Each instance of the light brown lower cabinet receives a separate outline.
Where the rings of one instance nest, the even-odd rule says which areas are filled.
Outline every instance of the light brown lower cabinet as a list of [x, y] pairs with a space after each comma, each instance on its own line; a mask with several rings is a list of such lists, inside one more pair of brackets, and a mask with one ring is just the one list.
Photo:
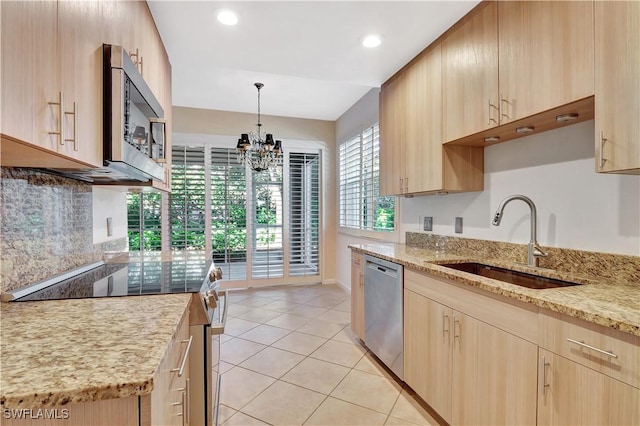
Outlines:
[[431, 275], [404, 268], [404, 348], [405, 382], [446, 421], [452, 425], [525, 424], [552, 425], [640, 425], [640, 337], [500, 296]]
[[[5, 410], [0, 412], [1, 424], [7, 426], [142, 426], [150, 425], [167, 426], [182, 426], [189, 425], [189, 400], [193, 395], [189, 386], [190, 379], [189, 362], [189, 310], [187, 309], [175, 334], [154, 376], [154, 387], [150, 394], [120, 398], [92, 401], [49, 408], [36, 408], [28, 410]], [[201, 370], [198, 374], [205, 374]]]
[[189, 335], [189, 316], [187, 310], [176, 332], [154, 377], [154, 388], [151, 394], [141, 396], [140, 426], [155, 425], [180, 426], [189, 425], [189, 399], [190, 395], [189, 364], [189, 356], [192, 341]]
[[540, 371], [538, 403], [538, 424], [545, 425], [636, 425], [640, 424], [640, 390], [627, 384], [561, 356], [540, 348]]
[[537, 348], [534, 344], [409, 290], [405, 290], [405, 381], [437, 412], [452, 425], [467, 424], [484, 425], [509, 424], [536, 424], [536, 370]]
[[363, 260], [363, 255], [360, 253], [352, 251], [351, 256], [351, 329], [360, 339], [364, 340], [365, 336], [364, 315], [364, 283]]

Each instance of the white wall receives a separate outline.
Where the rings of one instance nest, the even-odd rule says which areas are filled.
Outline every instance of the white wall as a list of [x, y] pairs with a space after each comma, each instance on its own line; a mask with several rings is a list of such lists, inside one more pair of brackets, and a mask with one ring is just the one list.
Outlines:
[[[529, 209], [523, 202], [513, 201], [506, 206], [501, 225], [497, 227], [491, 225], [492, 216], [501, 200], [512, 194], [523, 194], [532, 199], [536, 205], [538, 213], [538, 240], [542, 245], [621, 254], [640, 255], [640, 176], [604, 174], [594, 173], [594, 121], [586, 122], [511, 141], [485, 148], [485, 188], [483, 192], [434, 196], [425, 196], [402, 200], [402, 218], [401, 237], [403, 241], [405, 231], [421, 231], [422, 217], [433, 216], [434, 233], [474, 238], [521, 243], [528, 243], [530, 234]], [[463, 234], [454, 234], [454, 219], [457, 215], [464, 218]]]
[[[127, 237], [127, 223], [126, 188], [122, 188], [103, 186], [92, 186], [93, 200], [93, 243], [95, 244], [115, 240], [120, 238]], [[107, 217], [111, 217], [113, 225], [113, 236], [107, 236]]]
[[[485, 149], [485, 189], [481, 192], [444, 195], [417, 196], [413, 198], [396, 198], [400, 221], [396, 237], [398, 242], [405, 242], [405, 231], [422, 232], [423, 216], [432, 216], [434, 221], [433, 233], [473, 238], [520, 243], [529, 242], [530, 223], [528, 206], [520, 201], [515, 201], [506, 206], [501, 226], [497, 227], [491, 225], [492, 216], [501, 200], [512, 194], [522, 194], [531, 198], [538, 208], [538, 240], [542, 245], [621, 254], [640, 255], [640, 176], [595, 173], [593, 120], [499, 144]], [[378, 97], [369, 92], [336, 122], [337, 144], [378, 119]], [[337, 281], [346, 288], [350, 288], [350, 252], [346, 245], [371, 242], [371, 240], [342, 233], [339, 228], [337, 238]], [[463, 234], [454, 234], [454, 219], [457, 215], [464, 218]]]

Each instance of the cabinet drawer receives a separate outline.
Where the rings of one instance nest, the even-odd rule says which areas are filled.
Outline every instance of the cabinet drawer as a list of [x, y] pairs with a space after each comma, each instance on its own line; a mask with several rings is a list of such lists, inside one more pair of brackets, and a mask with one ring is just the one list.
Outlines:
[[640, 389], [640, 337], [632, 335], [557, 313], [545, 310], [539, 313], [540, 346], [548, 350], [635, 387]]

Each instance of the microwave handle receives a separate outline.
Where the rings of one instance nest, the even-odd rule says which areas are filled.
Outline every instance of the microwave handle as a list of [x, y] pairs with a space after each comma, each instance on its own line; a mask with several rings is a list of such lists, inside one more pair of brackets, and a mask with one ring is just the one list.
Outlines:
[[[166, 120], [162, 118], [150, 117], [149, 119], [150, 125], [149, 138], [148, 136], [149, 151], [151, 158], [158, 163], [166, 163]], [[159, 155], [156, 159], [153, 154], [153, 140], [154, 126], [161, 126], [162, 138], [162, 144], [159, 148]]]

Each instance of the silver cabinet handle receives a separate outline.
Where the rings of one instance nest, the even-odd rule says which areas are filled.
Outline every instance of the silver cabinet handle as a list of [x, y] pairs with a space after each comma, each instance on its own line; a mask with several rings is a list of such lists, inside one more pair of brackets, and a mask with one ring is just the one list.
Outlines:
[[400, 193], [403, 193], [404, 192], [403, 187], [404, 189], [404, 180], [401, 176], [400, 181]]
[[404, 193], [408, 193], [408, 177], [405, 177], [405, 188]]
[[59, 135], [60, 146], [65, 144], [64, 127], [64, 96], [62, 90], [59, 93], [58, 102], [48, 102], [49, 105], [57, 105], [59, 109], [59, 125], [57, 131], [48, 132], [48, 134], [53, 135]]
[[550, 364], [546, 362], [545, 356], [541, 356], [540, 358], [539, 365], [539, 376], [538, 380], [539, 384], [540, 392], [544, 396], [546, 392], [546, 388], [550, 386], [546, 382], [546, 367], [550, 365]]
[[508, 114], [503, 113], [503, 106], [502, 108], [503, 103], [505, 103], [509, 104], [509, 103], [508, 99], [505, 99], [502, 94], [500, 94], [500, 98], [499, 113], [500, 117], [499, 118], [500, 123], [504, 122], [503, 121], [503, 118], [506, 118], [508, 121], [509, 117]]
[[578, 341], [567, 337], [567, 341], [588, 349], [593, 350], [600, 353], [608, 356], [614, 358], [618, 358], [618, 356], [611, 351], [606, 351], [589, 345], [581, 341]]
[[601, 171], [604, 165], [604, 164], [607, 160], [604, 158], [604, 154], [603, 149], [604, 149], [604, 145], [607, 140], [604, 136], [604, 132], [602, 130], [600, 133], [599, 154], [599, 168]]
[[460, 333], [456, 334], [456, 323], [458, 326], [457, 328], [459, 332], [460, 330], [460, 321], [456, 319], [455, 315], [453, 315], [453, 323], [454, 335], [454, 339], [456, 338], [460, 338]]
[[491, 99], [489, 99], [488, 102], [488, 125], [491, 125], [492, 122], [496, 124], [497, 126], [498, 122], [493, 118], [492, 117], [492, 108], [497, 109], [500, 115], [500, 108], [491, 103]]
[[450, 332], [450, 327], [446, 327], [448, 324], [449, 326], [449, 316], [445, 313], [443, 313], [443, 335]]
[[176, 416], [181, 416], [182, 418], [182, 426], [184, 426], [188, 424], [188, 420], [186, 420], [186, 417], [188, 412], [187, 408], [188, 402], [186, 401], [187, 397], [186, 395], [187, 393], [186, 388], [180, 388], [176, 390], [181, 392], [181, 400], [180, 402], [176, 402], [169, 404], [172, 406], [180, 406], [182, 407], [182, 411], [176, 414]]
[[142, 58], [139, 53], [139, 49], [137, 47], [135, 53], [130, 53], [129, 55], [132, 60], [133, 60], [134, 56], [135, 58], [134, 64], [137, 68], [139, 64], [140, 66], [140, 74], [143, 74], [142, 62], [143, 64]]
[[170, 370], [172, 372], [178, 372], [178, 377], [181, 377], [184, 373], [184, 371], [189, 354], [190, 350], [192, 344], [193, 336], [190, 336], [188, 340], [184, 340], [180, 343], [187, 343], [187, 347], [185, 351], [184, 355], [179, 368], [175, 368]]
[[78, 146], [77, 133], [78, 135], [77, 126], [78, 121], [77, 112], [77, 104], [74, 100], [73, 104], [73, 108], [71, 112], [64, 112], [65, 115], [72, 115], [73, 117], [73, 139], [72, 137], [71, 139], [62, 137], [65, 142], [73, 142], [74, 147], [74, 151], [78, 151]]

